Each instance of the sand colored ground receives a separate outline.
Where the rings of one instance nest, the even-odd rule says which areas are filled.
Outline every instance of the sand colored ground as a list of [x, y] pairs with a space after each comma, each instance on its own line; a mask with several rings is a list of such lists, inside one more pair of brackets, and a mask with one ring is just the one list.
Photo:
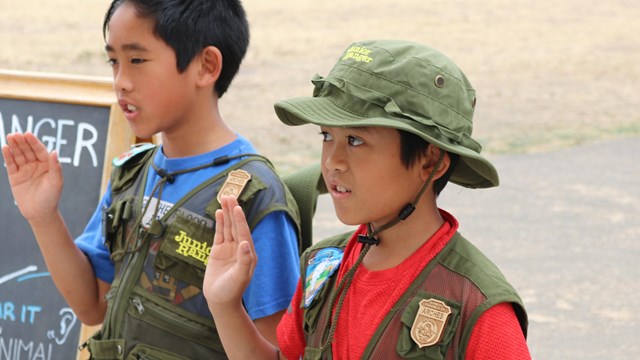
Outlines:
[[[272, 104], [279, 99], [310, 95], [310, 78], [314, 73], [326, 74], [342, 50], [352, 41], [374, 38], [403, 38], [432, 45], [452, 57], [468, 75], [478, 92], [478, 103], [475, 120], [475, 134], [489, 153], [511, 153], [545, 151], [599, 139], [640, 134], [640, 98], [637, 94], [640, 80], [640, 21], [640, 7], [632, 0], [620, 0], [587, 3], [577, 0], [542, 0], [537, 2], [497, 0], [479, 2], [461, 1], [371, 1], [247, 0], [245, 5], [252, 27], [252, 43], [240, 73], [222, 103], [223, 114], [236, 130], [247, 135], [284, 170], [307, 162], [318, 154], [320, 138], [313, 127], [283, 128], [273, 114]], [[101, 28], [103, 14], [109, 2], [104, 0], [24, 0], [17, 2], [0, 0], [0, 68], [106, 76], [111, 76], [105, 61]]]

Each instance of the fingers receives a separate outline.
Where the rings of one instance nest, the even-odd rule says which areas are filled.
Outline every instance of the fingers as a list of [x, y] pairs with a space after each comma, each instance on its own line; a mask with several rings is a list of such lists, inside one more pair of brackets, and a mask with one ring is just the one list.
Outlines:
[[225, 240], [223, 231], [224, 223], [224, 217], [222, 208], [215, 211], [215, 222], [216, 220], [214, 239], [214, 244], [222, 244]]
[[255, 253], [254, 249], [249, 241], [243, 241], [239, 244], [238, 253], [238, 257], [241, 268], [248, 280], [250, 280], [253, 274], [257, 259], [254, 255]]
[[221, 203], [224, 221], [223, 224], [223, 232], [225, 241], [234, 241], [235, 239], [233, 235], [233, 219], [231, 219], [230, 210], [230, 206], [229, 202], [230, 198], [226, 196], [222, 196]]
[[[230, 196], [224, 196], [221, 200], [221, 209], [217, 210], [215, 215], [216, 219], [216, 234], [213, 240], [218, 242], [229, 241], [240, 241], [249, 240], [252, 246], [251, 237], [251, 232], [242, 209], [235, 198]], [[219, 234], [221, 233], [224, 240], [221, 240]]]
[[219, 243], [237, 241], [237, 232], [235, 229], [235, 220], [232, 216], [232, 209], [236, 206], [238, 206], [234, 197], [224, 196], [221, 199], [221, 209], [216, 210], [215, 215], [216, 224], [215, 227], [214, 243]]
[[17, 170], [17, 166], [15, 162], [10, 148], [8, 145], [4, 145], [3, 147], [2, 145], [2, 154], [7, 170], [8, 174], [10, 175], [16, 172]]
[[229, 221], [226, 222], [231, 222], [231, 229], [234, 241], [239, 242], [238, 257], [239, 261], [248, 277], [251, 278], [254, 269], [257, 262], [257, 256], [255, 256], [255, 250], [250, 229], [243, 211], [234, 197], [229, 197], [226, 199], [226, 206], [230, 216]]
[[[242, 221], [237, 217], [236, 213], [236, 209], [240, 209], [242, 211], [239, 206], [235, 198], [228, 199], [229, 213], [233, 238], [239, 241], [245, 240], [247, 238], [240, 238], [238, 231], [238, 221]], [[241, 215], [244, 217], [244, 214]]]
[[16, 170], [25, 163], [25, 157], [22, 153], [19, 143], [25, 140], [23, 134], [16, 133], [12, 133], [7, 135], [7, 147], [9, 148], [10, 156], [16, 169]]
[[63, 177], [62, 167], [58, 159], [58, 156], [57, 151], [53, 151], [52, 153], [47, 155], [47, 159], [49, 162], [50, 177], [51, 178], [53, 183], [53, 179], [62, 179]]
[[[48, 161], [48, 157], [49, 155], [46, 148], [37, 138], [34, 134], [28, 132], [23, 134], [19, 133], [7, 134], [7, 145], [9, 149], [14, 166], [18, 169], [22, 166], [30, 162], [36, 161]], [[3, 154], [7, 159], [5, 152], [3, 148]]]
[[16, 159], [19, 167], [21, 163], [27, 163], [35, 161], [37, 158], [35, 153], [31, 145], [27, 139], [27, 134], [15, 134], [12, 138], [13, 141], [7, 141], [12, 146], [12, 150]]
[[233, 208], [234, 226], [234, 232], [235, 238], [239, 241], [247, 241], [249, 244], [251, 253], [255, 253], [254, 245], [252, 239], [251, 232], [242, 209], [238, 204]]
[[34, 134], [28, 132], [24, 134], [24, 137], [28, 146], [29, 157], [30, 157], [34, 160], [42, 161], [43, 162], [48, 161], [49, 154], [46, 148], [42, 142], [40, 142]]

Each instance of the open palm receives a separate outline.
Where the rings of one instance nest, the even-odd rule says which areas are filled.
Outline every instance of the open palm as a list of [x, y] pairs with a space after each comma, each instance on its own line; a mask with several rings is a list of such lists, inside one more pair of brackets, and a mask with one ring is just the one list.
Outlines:
[[7, 135], [7, 145], [2, 147], [2, 153], [6, 164], [9, 181], [14, 198], [23, 216], [28, 220], [32, 220], [43, 217], [50, 216], [57, 208], [63, 184], [62, 170], [55, 152], [49, 154], [43, 144], [31, 133], [20, 134], [16, 133]]
[[242, 296], [250, 281], [257, 262], [250, 231], [245, 216], [234, 197], [222, 197], [222, 209], [215, 211], [216, 225], [214, 240], [206, 270], [203, 286], [204, 294], [210, 306], [235, 302], [241, 302]]

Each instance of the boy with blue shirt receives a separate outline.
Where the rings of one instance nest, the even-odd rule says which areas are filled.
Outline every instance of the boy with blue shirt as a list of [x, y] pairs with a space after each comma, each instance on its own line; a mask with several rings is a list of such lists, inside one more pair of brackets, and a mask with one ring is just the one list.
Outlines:
[[258, 154], [250, 142], [230, 129], [219, 115], [218, 103], [238, 69], [247, 47], [249, 32], [244, 11], [239, 1], [114, 0], [106, 14], [104, 25], [106, 49], [113, 72], [115, 94], [132, 130], [139, 139], [161, 134], [162, 146], [142, 145], [114, 160], [114, 170], [108, 188], [83, 234], [73, 241], [58, 210], [63, 178], [56, 152], [48, 153], [42, 143], [32, 134], [10, 134], [2, 150], [16, 204], [32, 228], [55, 284], [81, 321], [89, 325], [103, 323], [101, 331], [87, 342], [92, 357], [122, 359], [134, 356], [169, 359], [226, 358], [201, 290], [204, 271], [212, 243], [215, 226], [214, 213], [220, 206], [218, 194], [232, 194], [240, 199], [249, 217], [256, 248], [262, 259], [257, 276], [243, 296], [243, 303], [259, 331], [275, 343], [275, 327], [294, 293], [298, 277], [298, 211], [289, 193], [266, 160]]

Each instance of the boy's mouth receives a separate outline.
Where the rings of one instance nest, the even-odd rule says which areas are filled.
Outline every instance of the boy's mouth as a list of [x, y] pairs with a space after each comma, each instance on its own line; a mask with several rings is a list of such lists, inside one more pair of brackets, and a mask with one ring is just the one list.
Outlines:
[[346, 187], [340, 185], [336, 185], [335, 187], [334, 185], [334, 190], [339, 193], [350, 193], [351, 191], [351, 190], [346, 188]]
[[139, 115], [139, 108], [135, 105], [128, 103], [128, 101], [124, 99], [123, 99], [119, 101], [119, 104], [127, 120], [132, 121]]
[[129, 114], [137, 112], [139, 110], [137, 106], [130, 103], [125, 99], [120, 99], [119, 102], [119, 104], [124, 113], [129, 113]]

